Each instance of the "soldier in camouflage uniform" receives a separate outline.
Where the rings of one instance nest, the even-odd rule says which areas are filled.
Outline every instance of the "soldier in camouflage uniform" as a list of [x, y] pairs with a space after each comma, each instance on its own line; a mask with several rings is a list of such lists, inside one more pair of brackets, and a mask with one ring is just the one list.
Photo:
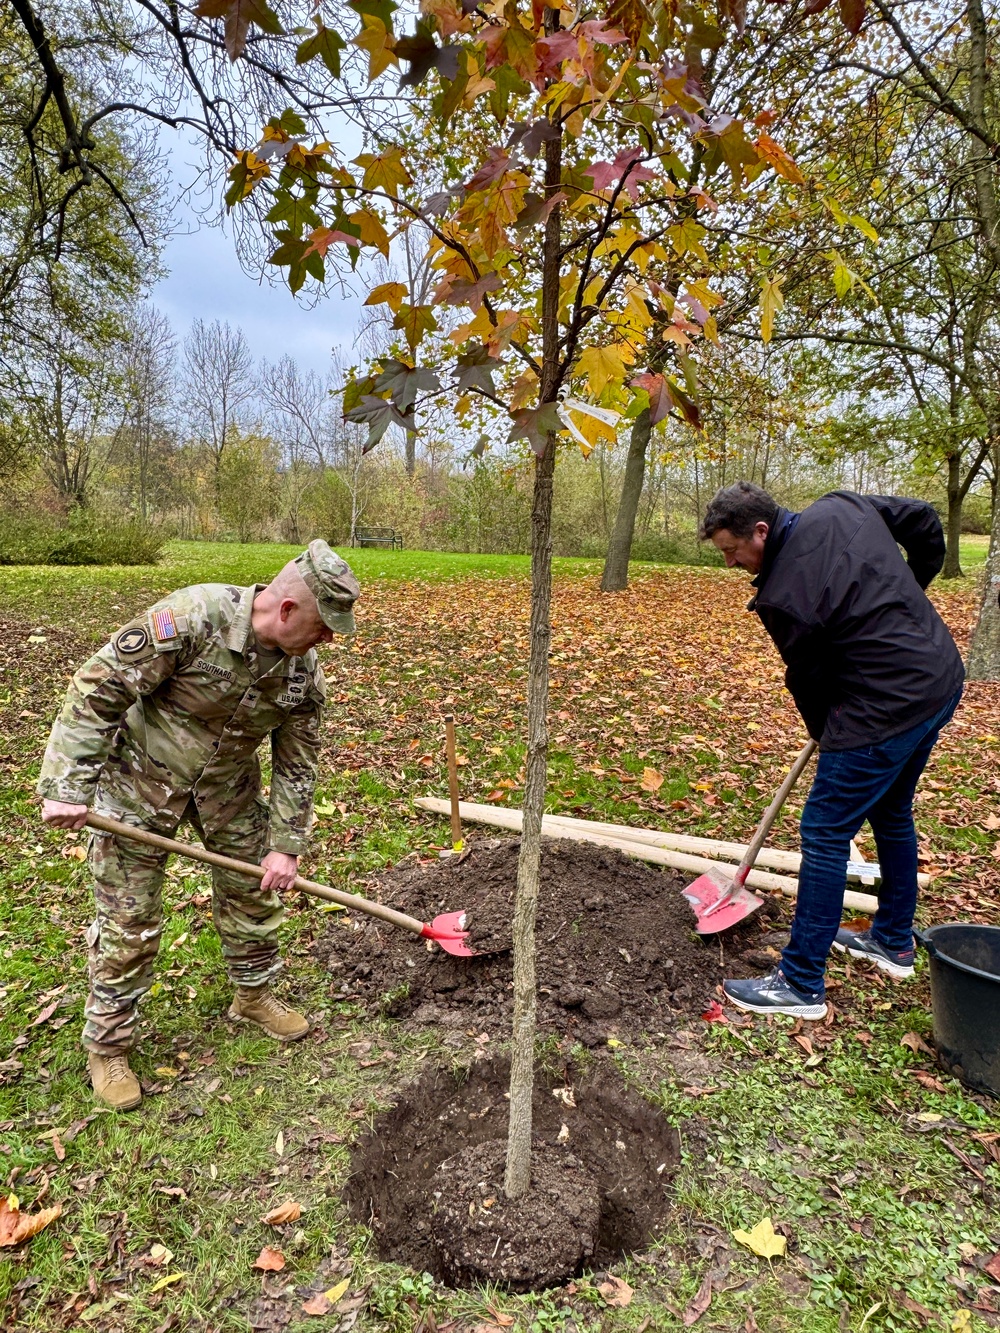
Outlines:
[[[360, 589], [348, 565], [322, 541], [315, 541], [267, 586], [198, 585], [175, 592], [120, 630], [76, 673], [50, 737], [38, 786], [45, 821], [60, 828], [83, 828], [89, 810], [171, 837], [185, 819], [212, 851], [261, 864], [267, 873], [261, 881], [213, 867], [213, 914], [230, 978], [237, 988], [229, 1017], [255, 1022], [279, 1041], [304, 1037], [309, 1023], [271, 992], [271, 984], [281, 968], [276, 932], [283, 913], [277, 891], [291, 887], [310, 828], [325, 685], [314, 647], [354, 628], [352, 608]], [[142, 1091], [127, 1062], [136, 1032], [138, 999], [150, 989], [161, 932], [161, 890], [167, 854], [124, 838], [97, 832], [90, 841], [90, 864], [95, 882], [96, 917], [88, 932], [91, 992], [86, 1005], [83, 1038], [96, 1095], [119, 1110], [139, 1105]], [[258, 746], [269, 737], [272, 766], [269, 802], [262, 801]]]

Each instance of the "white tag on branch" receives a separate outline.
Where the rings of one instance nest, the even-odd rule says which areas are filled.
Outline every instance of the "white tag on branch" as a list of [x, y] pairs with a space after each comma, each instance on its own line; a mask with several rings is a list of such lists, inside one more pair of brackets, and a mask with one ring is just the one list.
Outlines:
[[[621, 414], [611, 409], [601, 408], [574, 398], [566, 398], [558, 407], [558, 414], [562, 423], [580, 446], [586, 456], [593, 448], [599, 433], [613, 442]], [[574, 422], [572, 413], [577, 413], [598, 423], [597, 429], [591, 428], [588, 435]]]

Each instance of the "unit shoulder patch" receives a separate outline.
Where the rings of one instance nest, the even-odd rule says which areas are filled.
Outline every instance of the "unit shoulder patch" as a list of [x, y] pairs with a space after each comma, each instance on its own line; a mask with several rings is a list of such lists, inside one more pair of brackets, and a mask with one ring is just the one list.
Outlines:
[[149, 637], [145, 629], [141, 627], [130, 627], [121, 631], [114, 640], [114, 647], [120, 655], [130, 656], [142, 651], [149, 644]]

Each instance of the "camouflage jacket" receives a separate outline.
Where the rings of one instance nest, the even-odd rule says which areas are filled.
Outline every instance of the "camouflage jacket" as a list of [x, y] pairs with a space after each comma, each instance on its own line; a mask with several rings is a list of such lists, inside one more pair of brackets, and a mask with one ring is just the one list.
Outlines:
[[178, 590], [117, 632], [74, 676], [46, 749], [37, 790], [44, 798], [92, 806], [98, 793], [139, 815], [151, 827], [173, 827], [192, 797], [206, 833], [222, 827], [260, 793], [261, 772], [256, 750], [270, 735], [272, 760], [270, 793], [271, 849], [294, 855], [304, 850], [310, 826], [325, 683], [314, 650], [301, 657], [282, 657], [268, 669], [259, 662], [251, 627], [252, 602], [261, 585], [244, 588], [206, 584]]

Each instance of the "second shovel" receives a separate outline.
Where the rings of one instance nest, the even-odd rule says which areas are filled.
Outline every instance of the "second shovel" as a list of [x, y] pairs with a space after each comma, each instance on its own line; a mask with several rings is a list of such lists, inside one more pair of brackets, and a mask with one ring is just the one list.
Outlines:
[[774, 822], [788, 796], [816, 749], [816, 742], [810, 739], [803, 748], [762, 818], [752, 841], [732, 878], [720, 869], [709, 871], [699, 877], [684, 890], [684, 895], [692, 905], [697, 918], [696, 931], [701, 934], [717, 933], [739, 922], [762, 905], [763, 900], [745, 888], [746, 880]]

